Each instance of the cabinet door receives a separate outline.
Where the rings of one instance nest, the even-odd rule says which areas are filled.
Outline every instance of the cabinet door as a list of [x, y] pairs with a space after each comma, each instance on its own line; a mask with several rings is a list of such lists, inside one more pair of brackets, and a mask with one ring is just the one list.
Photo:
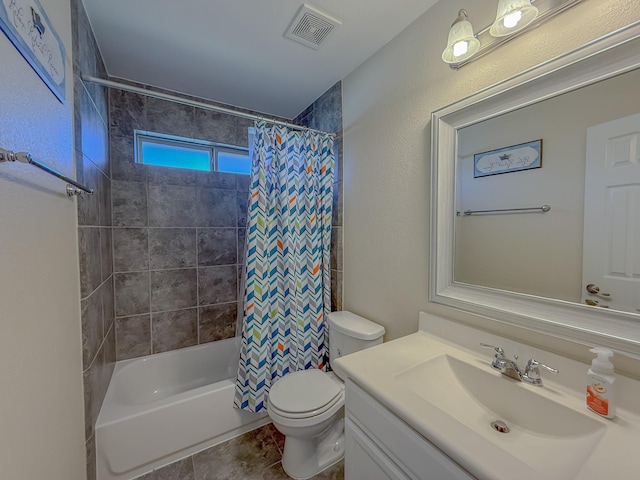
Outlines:
[[[402, 474], [402, 478], [407, 478], [411, 480], [475, 480], [473, 476], [426, 439], [401, 420], [351, 380], [347, 380], [346, 395], [346, 414], [348, 425], [345, 429], [347, 432], [353, 427], [357, 428]], [[359, 468], [347, 454], [345, 460], [346, 468]], [[362, 479], [366, 478], [358, 476], [353, 478]]]
[[345, 480], [409, 480], [371, 441], [354, 423], [347, 419], [345, 426]]

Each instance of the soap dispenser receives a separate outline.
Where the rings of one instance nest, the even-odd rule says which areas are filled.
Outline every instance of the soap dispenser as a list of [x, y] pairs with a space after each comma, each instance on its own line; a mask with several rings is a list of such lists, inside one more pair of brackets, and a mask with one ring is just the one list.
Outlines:
[[614, 391], [614, 384], [615, 378], [613, 365], [608, 359], [614, 355], [612, 351], [601, 347], [597, 347], [589, 350], [597, 355], [593, 360], [587, 376], [586, 401], [587, 405], [591, 410], [600, 415], [607, 418], [615, 418], [616, 410]]

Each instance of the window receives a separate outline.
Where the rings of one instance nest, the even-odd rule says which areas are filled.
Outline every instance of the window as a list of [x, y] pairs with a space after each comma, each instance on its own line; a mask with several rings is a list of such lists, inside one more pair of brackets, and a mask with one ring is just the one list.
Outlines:
[[135, 163], [167, 167], [208, 171], [215, 171], [240, 174], [250, 174], [251, 164], [247, 148], [219, 144], [206, 141], [151, 132], [135, 130]]

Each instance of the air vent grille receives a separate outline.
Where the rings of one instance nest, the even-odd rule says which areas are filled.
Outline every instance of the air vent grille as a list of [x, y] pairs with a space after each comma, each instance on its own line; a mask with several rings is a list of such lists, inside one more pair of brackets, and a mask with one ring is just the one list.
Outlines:
[[341, 22], [322, 13], [316, 9], [306, 4], [301, 7], [284, 36], [288, 38], [311, 48], [318, 49], [320, 45], [327, 37]]

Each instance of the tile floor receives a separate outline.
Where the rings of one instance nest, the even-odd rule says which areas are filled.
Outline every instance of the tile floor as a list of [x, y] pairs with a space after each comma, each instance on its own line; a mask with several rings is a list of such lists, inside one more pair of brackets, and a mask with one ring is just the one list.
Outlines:
[[[284, 444], [284, 436], [274, 428], [272, 423], [223, 443], [210, 448], [204, 451], [143, 476], [137, 480], [286, 480], [290, 478], [284, 473], [281, 464], [281, 457]], [[314, 477], [313, 480], [344, 480], [344, 460], [329, 469]]]

